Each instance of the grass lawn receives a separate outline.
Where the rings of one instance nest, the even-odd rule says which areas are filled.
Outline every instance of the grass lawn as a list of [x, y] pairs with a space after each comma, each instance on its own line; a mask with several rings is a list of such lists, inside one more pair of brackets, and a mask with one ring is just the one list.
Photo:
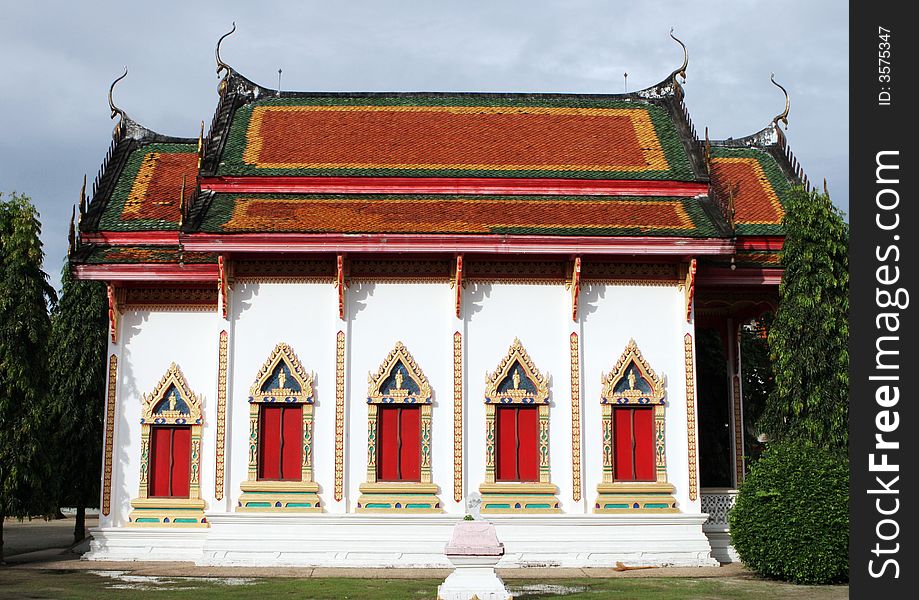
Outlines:
[[[128, 571], [53, 571], [0, 567], [0, 598], [14, 598], [96, 600], [103, 598], [159, 599], [212, 598], [277, 598], [406, 600], [435, 598], [439, 580], [422, 579], [260, 578], [187, 578], [134, 576]], [[545, 598], [588, 599], [750, 599], [803, 598], [819, 600], [848, 598], [848, 586], [807, 587], [760, 580], [744, 576], [717, 578], [630, 578], [543, 580], [512, 579], [506, 582], [516, 600], [533, 600]]]

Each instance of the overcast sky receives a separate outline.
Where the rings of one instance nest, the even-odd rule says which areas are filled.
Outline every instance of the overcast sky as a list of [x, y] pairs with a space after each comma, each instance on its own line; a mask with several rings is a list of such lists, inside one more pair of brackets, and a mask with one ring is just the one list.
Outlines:
[[209, 124], [217, 102], [214, 45], [235, 19], [238, 31], [223, 44], [223, 59], [249, 78], [268, 87], [277, 87], [278, 68], [283, 69], [282, 89], [307, 91], [455, 91], [621, 93], [626, 71], [630, 91], [662, 81], [681, 61], [681, 50], [667, 35], [672, 25], [691, 53], [685, 99], [700, 136], [707, 125], [712, 139], [743, 136], [763, 128], [784, 106], [783, 94], [768, 81], [772, 71], [791, 93], [788, 141], [812, 182], [827, 179], [833, 202], [848, 212], [848, 6], [844, 1], [754, 0], [622, 2], [618, 0], [302, 1], [131, 2], [121, 1], [66, 2], [1, 0], [0, 7], [0, 192], [18, 191], [32, 197], [42, 216], [47, 271], [56, 287], [66, 251], [67, 225], [85, 173], [92, 182], [110, 142], [112, 127], [106, 97], [108, 86], [126, 64], [131, 72], [116, 90], [116, 103], [142, 125], [164, 134], [196, 138], [201, 120]]

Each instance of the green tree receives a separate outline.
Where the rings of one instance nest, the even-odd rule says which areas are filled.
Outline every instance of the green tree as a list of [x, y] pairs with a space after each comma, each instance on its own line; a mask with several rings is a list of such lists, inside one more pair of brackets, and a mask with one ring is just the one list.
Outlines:
[[772, 439], [799, 438], [818, 444], [845, 447], [848, 441], [848, 310], [848, 227], [826, 194], [795, 188], [785, 207], [784, 227], [786, 232], [782, 256], [784, 273], [780, 289], [780, 301], [768, 339], [775, 380], [775, 389], [769, 396], [762, 417], [762, 428]]
[[27, 196], [13, 193], [5, 198], [0, 194], [0, 561], [3, 555], [3, 522], [8, 517], [22, 517], [49, 513], [50, 497], [46, 488], [50, 466], [41, 434], [46, 416], [44, 408], [48, 382], [45, 355], [46, 344], [51, 327], [47, 303], [55, 301], [55, 293], [42, 269], [43, 251], [40, 236], [41, 227], [37, 211]]
[[61, 296], [53, 311], [49, 348], [49, 368], [51, 383], [51, 414], [55, 427], [53, 439], [56, 447], [57, 495], [59, 505], [77, 507], [74, 535], [74, 544], [85, 538], [85, 508], [98, 506], [100, 481], [99, 477], [102, 453], [102, 432], [105, 385], [105, 358], [107, 347], [107, 302], [104, 283], [74, 279], [69, 262], [63, 268]]

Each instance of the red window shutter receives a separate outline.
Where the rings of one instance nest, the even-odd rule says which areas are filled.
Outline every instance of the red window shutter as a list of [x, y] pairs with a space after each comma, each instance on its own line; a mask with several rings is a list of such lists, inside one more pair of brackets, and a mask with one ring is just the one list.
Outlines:
[[280, 478], [281, 474], [280, 464], [281, 460], [280, 454], [281, 438], [281, 406], [264, 406], [260, 406], [259, 436], [259, 454], [258, 475], [259, 479], [276, 480]]
[[189, 497], [191, 431], [189, 427], [152, 427], [150, 434], [150, 453], [148, 475], [148, 497]]
[[496, 479], [500, 481], [518, 481], [517, 461], [516, 408], [499, 405], [496, 409]]
[[377, 418], [377, 479], [381, 481], [420, 481], [420, 406], [379, 406]]
[[652, 481], [656, 480], [655, 455], [654, 430], [653, 408], [636, 408], [634, 412], [635, 467], [635, 479], [639, 481]]
[[517, 409], [518, 467], [520, 481], [539, 481], [539, 420], [537, 407], [521, 407]]
[[187, 427], [173, 428], [172, 467], [172, 487], [170, 496], [186, 498], [189, 496], [190, 480], [190, 470], [191, 430]]
[[378, 410], [377, 441], [377, 478], [382, 481], [399, 481], [399, 430], [400, 426], [398, 408], [394, 406], [379, 406]]
[[148, 475], [148, 497], [164, 497], [169, 496], [169, 482], [171, 457], [172, 429], [164, 427], [151, 427]]
[[282, 407], [283, 419], [282, 432], [283, 436], [281, 470], [281, 479], [299, 481], [302, 477], [302, 439], [303, 435], [302, 406], [297, 404], [292, 406]]
[[400, 453], [400, 480], [405, 481], [420, 481], [420, 458], [421, 450], [420, 441], [421, 421], [420, 416], [421, 410], [419, 406], [401, 407], [401, 415], [400, 440], [401, 444]]
[[614, 409], [613, 426], [613, 441], [615, 453], [614, 479], [621, 481], [652, 481], [656, 480], [655, 465], [655, 456], [653, 407], [618, 407]]
[[614, 480], [634, 481], [633, 454], [634, 444], [632, 434], [632, 418], [633, 408], [615, 408], [613, 422], [613, 441], [615, 452]]

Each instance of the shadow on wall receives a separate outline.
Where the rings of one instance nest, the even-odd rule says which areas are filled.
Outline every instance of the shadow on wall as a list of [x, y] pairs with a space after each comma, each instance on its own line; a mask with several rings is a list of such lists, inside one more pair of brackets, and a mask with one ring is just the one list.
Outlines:
[[368, 298], [373, 296], [376, 284], [372, 282], [362, 281], [357, 282], [352, 282], [350, 286], [347, 290], [350, 303], [353, 307], [352, 313], [348, 316], [352, 319], [356, 319], [359, 312], [366, 308]]
[[231, 294], [235, 292], [235, 298], [232, 294], [230, 297], [232, 303], [234, 301], [238, 302], [236, 316], [240, 316], [252, 306], [252, 300], [257, 297], [261, 286], [257, 283], [253, 282], [242, 285], [238, 285]]
[[582, 284], [578, 309], [578, 318], [584, 322], [589, 321], [589, 316], [597, 311], [601, 299], [605, 298], [607, 287], [605, 284]]
[[492, 288], [492, 284], [485, 282], [471, 281], [467, 281], [463, 296], [463, 319], [467, 324], [472, 321], [473, 316], [478, 313], [483, 309], [484, 300], [490, 296]]

